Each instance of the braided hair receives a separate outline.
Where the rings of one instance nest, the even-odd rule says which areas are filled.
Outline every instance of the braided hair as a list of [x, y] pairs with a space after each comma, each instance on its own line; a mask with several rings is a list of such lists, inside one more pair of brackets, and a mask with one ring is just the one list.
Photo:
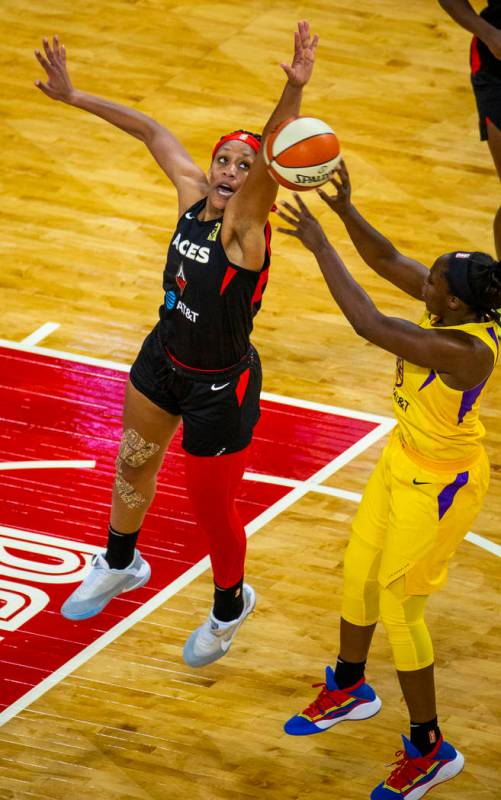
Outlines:
[[[451, 289], [454, 293], [475, 311], [487, 320], [494, 320], [497, 324], [501, 324], [501, 262], [493, 259], [490, 255], [480, 252], [456, 253], [450, 254], [448, 268], [445, 274]], [[461, 272], [456, 268], [461, 266]]]

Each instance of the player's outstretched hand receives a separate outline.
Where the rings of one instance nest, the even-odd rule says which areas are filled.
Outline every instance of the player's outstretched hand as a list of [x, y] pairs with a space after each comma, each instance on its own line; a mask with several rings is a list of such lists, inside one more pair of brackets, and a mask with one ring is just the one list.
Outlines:
[[318, 220], [313, 216], [304, 202], [298, 193], [293, 194], [297, 207], [283, 200], [280, 205], [287, 210], [287, 214], [278, 208], [277, 213], [280, 218], [293, 227], [290, 228], [277, 228], [278, 231], [297, 238], [302, 242], [305, 247], [315, 253], [318, 253], [328, 242], [327, 238]]
[[315, 58], [315, 53], [318, 42], [318, 34], [311, 37], [309, 25], [307, 21], [298, 22], [298, 30], [294, 35], [294, 56], [290, 65], [284, 63], [280, 65], [287, 75], [289, 83], [297, 87], [303, 87], [310, 79], [313, 69]]
[[336, 195], [329, 196], [322, 188], [318, 188], [316, 191], [325, 203], [335, 212], [341, 217], [351, 204], [351, 186], [349, 174], [344, 161], [341, 160], [335, 172], [329, 182], [336, 188]]
[[45, 55], [39, 50], [35, 50], [35, 56], [45, 71], [48, 79], [45, 83], [39, 80], [35, 80], [35, 85], [45, 94], [52, 99], [70, 103], [74, 90], [66, 66], [66, 51], [64, 45], [60, 45], [58, 36], [54, 34], [52, 48], [47, 38], [43, 38], [43, 47]]

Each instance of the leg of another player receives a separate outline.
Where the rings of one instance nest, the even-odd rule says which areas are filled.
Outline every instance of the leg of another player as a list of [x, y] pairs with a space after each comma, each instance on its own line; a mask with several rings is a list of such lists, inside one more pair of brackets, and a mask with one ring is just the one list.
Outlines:
[[373, 790], [370, 800], [395, 800], [406, 797], [411, 785], [413, 797], [420, 798], [432, 787], [457, 775], [462, 769], [464, 762], [463, 756], [450, 744], [444, 741], [438, 726], [434, 680], [433, 646], [424, 619], [424, 611], [427, 599], [426, 595], [407, 595], [406, 590], [406, 578], [402, 577], [381, 590], [380, 601], [381, 619], [386, 629], [391, 646], [399, 680], [410, 717], [410, 737], [403, 737], [404, 749], [396, 754], [398, 758], [390, 775]]
[[381, 701], [373, 689], [365, 680], [365, 665], [376, 623], [369, 625], [355, 625], [341, 617], [340, 624], [340, 647], [335, 670], [328, 666], [325, 671], [325, 684], [318, 684], [322, 687], [315, 701], [307, 706], [302, 712], [291, 717], [284, 725], [284, 731], [290, 735], [299, 736], [315, 734], [325, 731], [344, 720], [360, 721], [376, 715], [381, 707]]
[[[397, 674], [412, 723], [416, 725], [427, 723], [437, 718], [436, 700], [434, 678], [434, 663], [419, 670], [409, 671], [405, 671], [397, 670]], [[434, 745], [437, 740], [432, 738], [428, 744]]]
[[411, 719], [410, 728], [410, 738], [403, 737], [404, 749], [397, 752], [397, 760], [391, 773], [384, 781], [377, 785], [371, 794], [371, 800], [397, 800], [408, 796], [409, 787], [412, 787], [412, 797], [420, 798], [436, 785], [452, 778], [462, 770], [464, 763], [463, 755], [442, 738], [438, 725], [436, 711], [433, 663], [419, 670], [397, 671], [400, 683]]
[[[490, 120], [487, 125], [488, 137], [488, 143], [491, 154], [499, 176], [501, 180], [501, 132]], [[501, 261], [501, 205], [498, 209], [494, 219], [494, 236], [497, 258]]]
[[[378, 581], [378, 574], [381, 557], [381, 549], [362, 538], [359, 529], [361, 525], [360, 514], [354, 522], [349, 544], [345, 553], [343, 570], [344, 574], [344, 582], [340, 626], [340, 647], [335, 672], [335, 680], [338, 687], [343, 689], [351, 687], [364, 677], [365, 666], [379, 614], [379, 599], [380, 589]], [[365, 501], [363, 511], [368, 506]]]
[[339, 653], [335, 670], [335, 678], [337, 686], [342, 689], [351, 687], [364, 677], [366, 662], [375, 629], [377, 623], [365, 626], [353, 624], [340, 617], [340, 644]]
[[[298, 736], [314, 734], [325, 731], [344, 720], [361, 721], [377, 714], [381, 707], [381, 701], [373, 689], [365, 680], [365, 665], [379, 613], [379, 586], [377, 578], [381, 556], [381, 549], [359, 537], [355, 529], [360, 523], [360, 519], [355, 524], [344, 559], [344, 582], [340, 628], [340, 646], [335, 671], [328, 665], [325, 671], [325, 681], [317, 698], [300, 713], [293, 716], [285, 724], [284, 729], [287, 734]], [[356, 622], [348, 621], [348, 617]]]
[[440, 734], [437, 723], [433, 666], [434, 662], [433, 645], [424, 617], [427, 595], [408, 595], [406, 579], [404, 575], [380, 591], [380, 607], [381, 619], [388, 635], [398, 676], [411, 719], [411, 741], [424, 755], [432, 750]]
[[349, 662], [358, 662], [365, 661], [367, 658], [373, 635], [376, 627], [376, 623], [366, 626], [355, 625], [347, 621], [341, 617], [340, 624], [340, 657]]

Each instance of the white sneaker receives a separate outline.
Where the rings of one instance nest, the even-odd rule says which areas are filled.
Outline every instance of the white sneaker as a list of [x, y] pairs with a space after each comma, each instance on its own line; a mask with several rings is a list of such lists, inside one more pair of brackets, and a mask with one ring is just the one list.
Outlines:
[[252, 587], [244, 582], [243, 586], [244, 608], [241, 615], [235, 620], [224, 622], [217, 620], [211, 612], [207, 621], [193, 632], [186, 642], [183, 651], [183, 658], [186, 664], [192, 667], [201, 667], [216, 661], [227, 653], [238, 630], [249, 614], [254, 610], [256, 602], [256, 596]]
[[83, 620], [94, 616], [101, 612], [112, 598], [122, 593], [130, 591], [143, 585], [149, 580], [151, 573], [151, 568], [136, 548], [132, 563], [126, 569], [111, 569], [102, 553], [94, 555], [92, 559], [92, 569], [83, 581], [64, 603], [61, 609], [61, 613], [65, 618], [73, 620]]

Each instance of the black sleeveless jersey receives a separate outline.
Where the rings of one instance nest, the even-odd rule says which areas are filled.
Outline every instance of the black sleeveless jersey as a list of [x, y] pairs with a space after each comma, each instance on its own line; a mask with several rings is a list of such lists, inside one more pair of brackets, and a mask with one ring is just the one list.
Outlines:
[[248, 270], [232, 263], [226, 256], [221, 240], [222, 218], [209, 221], [199, 221], [198, 216], [205, 207], [205, 197], [183, 214], [178, 223], [167, 253], [167, 259], [163, 277], [164, 303], [159, 310], [160, 317], [159, 330], [160, 338], [168, 353], [182, 364], [194, 369], [211, 371], [227, 369], [240, 361], [249, 350], [253, 319], [261, 305], [261, 299], [267, 283], [270, 260], [271, 227], [267, 222], [263, 232], [266, 244], [265, 260], [260, 271]]

